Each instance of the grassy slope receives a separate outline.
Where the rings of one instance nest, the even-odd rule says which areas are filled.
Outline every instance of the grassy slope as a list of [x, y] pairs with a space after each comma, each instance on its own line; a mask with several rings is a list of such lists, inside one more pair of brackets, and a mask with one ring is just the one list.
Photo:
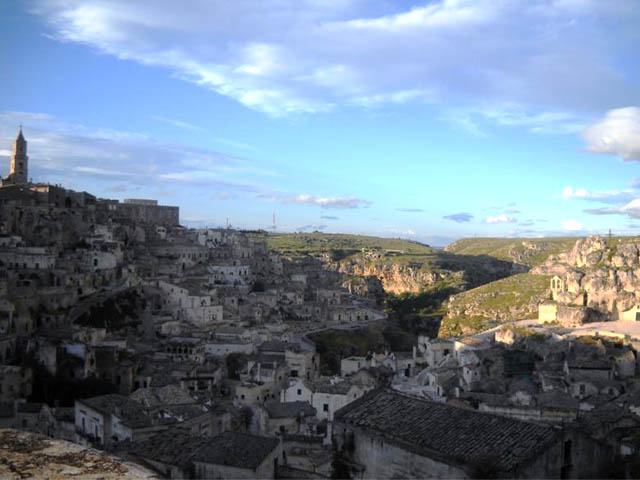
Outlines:
[[[444, 249], [448, 252], [470, 255], [487, 255], [524, 264], [532, 267], [543, 263], [549, 255], [559, 253], [571, 249], [579, 238], [573, 237], [555, 237], [551, 238], [512, 239], [506, 238], [467, 238], [451, 243]], [[535, 245], [537, 249], [528, 249], [526, 245]]]
[[305, 253], [309, 254], [327, 252], [333, 250], [338, 250], [359, 252], [363, 249], [379, 251], [394, 251], [412, 255], [431, 254], [436, 250], [426, 245], [410, 240], [385, 238], [359, 235], [343, 234], [331, 234], [315, 232], [310, 233], [275, 234], [267, 237], [268, 245], [270, 249], [288, 253]]
[[[443, 321], [441, 335], [445, 336], [479, 331], [488, 327], [495, 318], [511, 320], [512, 311], [522, 311], [522, 318], [536, 316], [533, 312], [525, 312], [533, 297], [543, 297], [549, 287], [549, 281], [551, 277], [547, 276], [522, 273], [483, 285], [456, 295], [451, 305], [451, 311]], [[480, 315], [455, 314], [453, 310], [472, 307]]]

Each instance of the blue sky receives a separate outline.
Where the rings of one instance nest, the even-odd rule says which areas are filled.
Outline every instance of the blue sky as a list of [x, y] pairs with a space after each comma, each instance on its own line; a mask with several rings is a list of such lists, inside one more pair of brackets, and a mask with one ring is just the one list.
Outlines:
[[459, 237], [577, 235], [600, 233], [637, 234], [640, 229], [640, 34], [640, 2], [632, 0], [444, 0], [404, 2], [354, 0], [202, 1], [81, 1], [35, 0], [0, 4], [0, 162], [2, 175], [7, 171], [11, 144], [21, 123], [29, 143], [30, 175], [34, 180], [61, 184], [108, 198], [157, 198], [161, 203], [180, 205], [183, 224], [194, 226], [231, 224], [243, 228], [267, 228], [275, 211], [278, 231], [319, 230], [411, 238], [438, 245]]

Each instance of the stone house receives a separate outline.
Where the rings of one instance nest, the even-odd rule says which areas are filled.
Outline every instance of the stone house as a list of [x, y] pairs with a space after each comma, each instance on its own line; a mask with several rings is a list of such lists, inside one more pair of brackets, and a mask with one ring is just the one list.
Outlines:
[[369, 310], [364, 308], [348, 305], [338, 305], [330, 308], [329, 312], [329, 316], [333, 321], [345, 323], [348, 322], [356, 322], [367, 321], [371, 318], [371, 314]]
[[568, 375], [575, 376], [579, 376], [593, 380], [608, 381], [613, 380], [614, 376], [614, 370], [612, 366], [612, 362], [606, 357], [589, 357], [577, 354], [578, 355], [571, 355], [569, 359], [565, 360], [563, 368], [564, 372]]
[[317, 288], [316, 291], [316, 299], [318, 303], [325, 304], [332, 306], [338, 305], [342, 303], [341, 299], [342, 295], [342, 290], [338, 289]]
[[0, 365], [0, 403], [11, 402], [20, 398], [25, 398], [31, 396], [33, 381], [33, 372], [30, 367], [19, 366]]
[[302, 401], [311, 403], [313, 395], [313, 388], [311, 385], [301, 378], [290, 378], [288, 387], [283, 389], [280, 394], [280, 402], [287, 402]]
[[459, 365], [463, 365], [469, 363], [478, 357], [473, 352], [489, 349], [492, 345], [487, 341], [474, 337], [464, 337], [453, 341], [453, 354]]
[[494, 476], [512, 478], [579, 478], [602, 475], [611, 454], [607, 447], [577, 432], [536, 424], [407, 396], [391, 390], [376, 390], [338, 411], [334, 422], [333, 439], [339, 455], [346, 464], [355, 478], [466, 478]]
[[167, 355], [174, 361], [182, 361], [187, 360], [202, 363], [204, 362], [205, 346], [204, 340], [202, 338], [194, 337], [172, 337], [165, 342], [163, 348], [163, 352]]
[[284, 356], [284, 360], [289, 368], [289, 377], [292, 378], [300, 377], [308, 381], [314, 381], [319, 374], [320, 366], [320, 360], [319, 355], [312, 351], [304, 350], [297, 345], [288, 343], [285, 349]]
[[261, 430], [267, 435], [300, 434], [309, 434], [306, 424], [308, 418], [315, 418], [316, 410], [309, 402], [305, 401], [282, 402], [276, 401], [269, 401], [264, 404], [264, 424]]
[[314, 383], [313, 386], [312, 406], [316, 409], [318, 419], [332, 422], [336, 411], [360, 397], [367, 391], [366, 387], [354, 384], [345, 380], [339, 381], [340, 379], [331, 378]]

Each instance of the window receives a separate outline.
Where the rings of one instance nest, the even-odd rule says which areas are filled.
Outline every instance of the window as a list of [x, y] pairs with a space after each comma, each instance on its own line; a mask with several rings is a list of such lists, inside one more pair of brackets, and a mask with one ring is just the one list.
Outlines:
[[326, 403], [324, 403], [323, 406], [323, 410], [324, 412], [328, 412], [329, 410], [329, 405]]
[[579, 387], [579, 391], [580, 395], [584, 395], [586, 390], [585, 386], [584, 384], [580, 384]]
[[302, 395], [302, 391], [303, 390], [299, 389], [298, 388], [297, 393], [299, 396]]

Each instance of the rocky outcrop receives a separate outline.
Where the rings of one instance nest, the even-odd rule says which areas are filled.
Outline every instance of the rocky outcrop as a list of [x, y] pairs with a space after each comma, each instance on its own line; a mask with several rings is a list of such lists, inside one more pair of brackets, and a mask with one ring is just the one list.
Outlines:
[[461, 281], [464, 276], [464, 272], [451, 272], [447, 271], [441, 272], [427, 271], [409, 265], [393, 264], [379, 264], [356, 263], [350, 264], [341, 263], [333, 266], [340, 272], [352, 276], [368, 277], [373, 276], [379, 280], [385, 292], [389, 293], [398, 294], [407, 292], [416, 293], [427, 287], [432, 286], [439, 281]]
[[545, 263], [535, 268], [532, 272], [550, 275], [558, 275], [562, 281], [553, 292], [555, 300], [560, 304], [586, 306], [609, 314], [611, 318], [616, 318], [619, 312], [627, 310], [640, 303], [640, 244], [632, 241], [624, 243], [617, 241], [611, 245], [598, 235], [584, 239], [578, 240], [572, 249], [567, 252], [550, 257]]
[[430, 266], [420, 262], [410, 263], [399, 263], [392, 260], [384, 261], [365, 258], [348, 262], [334, 262], [327, 264], [330, 269], [352, 276], [367, 277], [374, 276], [379, 279], [385, 292], [395, 294], [408, 293], [416, 293], [439, 284], [453, 285], [462, 290], [484, 284], [513, 274], [521, 271], [519, 266], [514, 267], [513, 263], [486, 256], [469, 256], [449, 254], [443, 254], [434, 257]]
[[349, 293], [374, 300], [376, 304], [382, 304], [385, 296], [385, 291], [379, 278], [373, 274], [368, 276], [350, 276], [342, 281], [341, 286], [349, 291]]

